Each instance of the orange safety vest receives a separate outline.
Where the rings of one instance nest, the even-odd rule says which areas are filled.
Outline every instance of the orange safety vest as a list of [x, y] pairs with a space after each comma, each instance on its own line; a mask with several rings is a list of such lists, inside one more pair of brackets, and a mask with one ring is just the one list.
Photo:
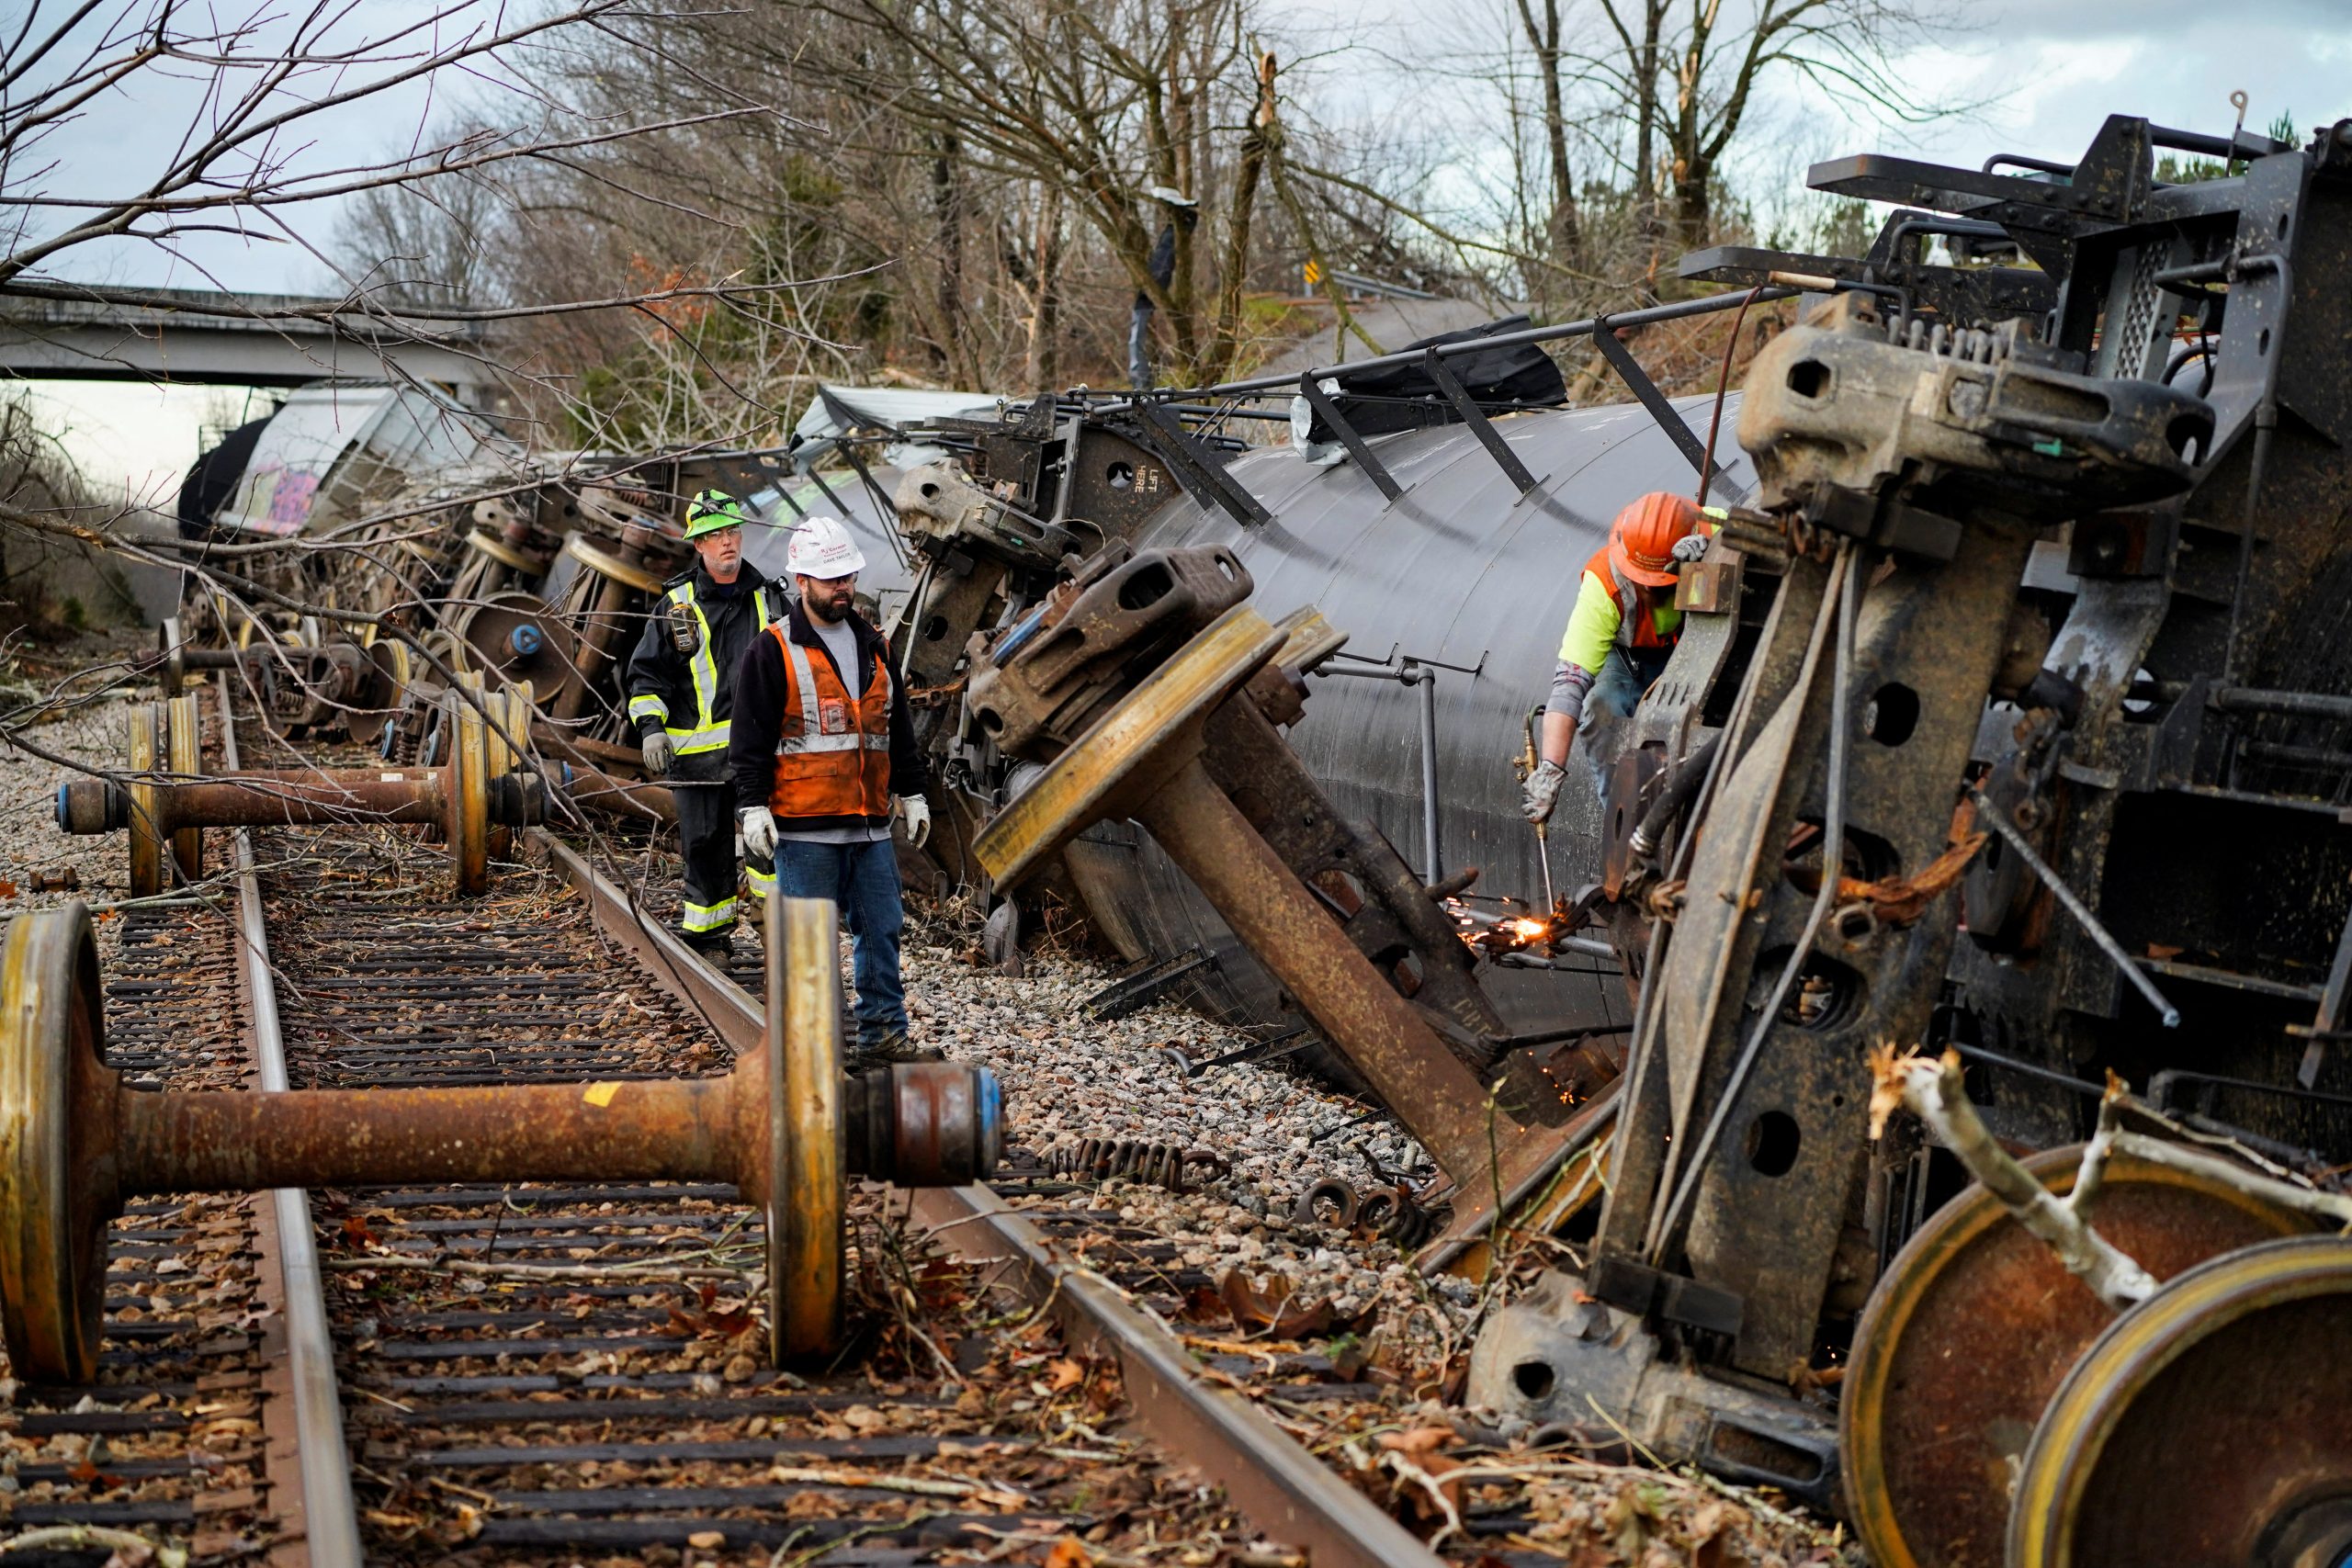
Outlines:
[[[1610, 590], [1618, 604], [1621, 619], [1615, 640], [1622, 646], [1636, 649], [1672, 649], [1679, 633], [1679, 612], [1672, 614], [1673, 629], [1662, 635], [1656, 626], [1656, 604], [1649, 591], [1619, 576], [1610, 558], [1610, 550], [1606, 544], [1589, 558], [1582, 570], [1594, 576]], [[1671, 589], [1656, 592], [1671, 593]]]
[[889, 817], [889, 734], [890, 686], [886, 663], [878, 650], [860, 697], [853, 700], [828, 660], [789, 639], [788, 620], [780, 618], [766, 628], [782, 650], [787, 679], [787, 695], [778, 739], [769, 808], [777, 819], [831, 818], [838, 824], [863, 819], [873, 825]]

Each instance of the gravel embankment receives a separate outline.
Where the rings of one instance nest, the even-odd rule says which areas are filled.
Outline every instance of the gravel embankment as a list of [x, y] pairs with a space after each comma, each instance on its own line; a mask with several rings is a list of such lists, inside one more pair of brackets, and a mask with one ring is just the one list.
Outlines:
[[1228, 1161], [1229, 1170], [1190, 1193], [1114, 1178], [1103, 1183], [1087, 1205], [1174, 1243], [1186, 1264], [1216, 1272], [1237, 1267], [1255, 1278], [1284, 1276], [1303, 1299], [1329, 1298], [1339, 1314], [1435, 1301], [1458, 1316], [1476, 1296], [1466, 1280], [1422, 1280], [1396, 1244], [1292, 1217], [1295, 1203], [1317, 1180], [1334, 1177], [1363, 1190], [1394, 1183], [1404, 1172], [1424, 1184], [1435, 1171], [1414, 1140], [1385, 1114], [1364, 1122], [1365, 1106], [1278, 1067], [1242, 1063], [1185, 1077], [1161, 1049], [1172, 1045], [1198, 1064], [1250, 1043], [1185, 1009], [1160, 1004], [1108, 1023], [1089, 1019], [1080, 1005], [1111, 979], [1111, 969], [1080, 954], [1032, 953], [1018, 979], [973, 963], [957, 908], [911, 909], [904, 964], [914, 1037], [958, 1059], [987, 1063], [1007, 1089], [1012, 1141], [1043, 1160], [1088, 1138], [1125, 1139], [1205, 1150]]
[[[0, 739], [0, 918], [79, 897], [97, 907], [128, 897], [128, 856], [123, 835], [68, 838], [55, 825], [54, 806], [58, 784], [77, 774], [31, 749], [90, 768], [124, 767], [127, 705], [119, 693], [89, 696], [106, 679], [76, 676], [74, 672], [148, 647], [148, 639], [127, 633], [90, 637], [56, 649], [24, 650], [0, 662], [0, 711], [9, 730], [21, 730], [22, 747]], [[36, 882], [71, 870], [79, 888], [35, 891]], [[130, 690], [153, 698], [153, 685]]]

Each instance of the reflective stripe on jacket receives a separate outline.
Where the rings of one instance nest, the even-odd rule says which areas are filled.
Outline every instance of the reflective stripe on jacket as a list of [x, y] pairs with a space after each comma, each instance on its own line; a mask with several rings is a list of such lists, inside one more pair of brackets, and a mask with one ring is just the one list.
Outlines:
[[1588, 560], [1579, 580], [1577, 597], [1562, 640], [1560, 660], [1597, 673], [1611, 645], [1640, 649], [1671, 649], [1679, 638], [1682, 615], [1672, 604], [1672, 589], [1647, 590], [1617, 575], [1605, 545]]
[[782, 652], [786, 678], [784, 711], [776, 746], [770, 809], [780, 822], [815, 818], [887, 820], [890, 811], [890, 740], [892, 684], [885, 658], [877, 651], [866, 673], [861, 696], [852, 699], [830, 661], [816, 649], [795, 645], [784, 622], [766, 628]]
[[[633, 720], [649, 715], [659, 717], [680, 756], [726, 749], [729, 736], [729, 720], [715, 716], [720, 675], [711, 627], [695, 592], [695, 577], [691, 574], [668, 591], [667, 600], [691, 613], [698, 633], [696, 651], [687, 661], [695, 708], [689, 724], [676, 723], [660, 696], [632, 697], [628, 712]], [[771, 627], [765, 585], [758, 585], [750, 592], [760, 632]]]

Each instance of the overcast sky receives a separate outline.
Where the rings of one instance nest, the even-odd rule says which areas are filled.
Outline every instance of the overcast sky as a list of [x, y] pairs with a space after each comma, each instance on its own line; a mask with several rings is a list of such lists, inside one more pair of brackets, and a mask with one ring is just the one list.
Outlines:
[[[1923, 152], [1939, 162], [1974, 165], [1995, 151], [2023, 151], [2066, 160], [2081, 151], [2108, 112], [2143, 114], [2163, 124], [2219, 133], [2229, 130], [2233, 89], [2250, 93], [2249, 123], [2258, 129], [2285, 109], [2305, 129], [2352, 113], [2352, 0], [1947, 0], [1951, 41], [1907, 57], [1904, 73], [1922, 89], [1953, 100], [1987, 101], [1975, 114], [1917, 128], [1883, 125], [1865, 107], [1823, 97], [1785, 79], [1759, 109], [1764, 130], [1751, 139], [1733, 177], [1751, 193], [1796, 185], [1811, 159], [1874, 149]], [[57, 165], [40, 183], [50, 193], [119, 193], [138, 189], [203, 102], [199, 73], [186, 69], [169, 76], [149, 72], [62, 130], [45, 148]], [[217, 233], [190, 238], [177, 256], [134, 241], [96, 242], [60, 257], [52, 269], [62, 276], [122, 283], [300, 291], [328, 281], [322, 264], [267, 225], [254, 239]], [[1325, 56], [1317, 68], [1326, 89], [1351, 84], [1393, 114], [1400, 94], [1423, 93], [1431, 114], [1462, 112], [1459, 91], [1390, 62], [1411, 54], [1430, 28], [1430, 0], [1290, 0], [1284, 28], [1299, 40], [1351, 34], [1377, 51]], [[487, 73], [454, 81], [412, 85], [320, 118], [293, 162], [313, 171], [368, 162], [422, 142], [437, 119], [459, 100], [519, 122], [530, 107]], [[435, 8], [409, 0], [370, 0], [351, 9], [337, 39], [382, 32]], [[335, 204], [279, 209], [287, 227], [316, 245], [334, 232]], [[444, 41], [492, 14], [485, 7], [440, 25]], [[1498, 0], [1449, 0], [1457, 19]], [[20, 8], [0, 2], [0, 18]]]
[[[2352, 113], [2352, 0], [1946, 0], [1957, 26], [1902, 62], [1904, 76], [1929, 96], [1984, 104], [1968, 116], [1917, 128], [1885, 124], [1862, 106], [1817, 96], [1784, 80], [1758, 107], [1746, 149], [1727, 173], [1736, 189], [1772, 212], [1770, 193], [1799, 191], [1807, 163], [1864, 150], [1905, 151], [1969, 167], [2003, 150], [2072, 160], [2110, 112], [2138, 114], [2172, 127], [2226, 134], [2233, 118], [2228, 95], [2245, 89], [2253, 129], [2289, 110], [2302, 131]], [[1293, 49], [1359, 41], [1365, 47], [1300, 62], [1343, 116], [1351, 96], [1374, 115], [1412, 114], [1428, 125], [1460, 124], [1467, 96], [1457, 85], [1416, 68], [1433, 37], [1465, 37], [1506, 1], [1419, 0], [1281, 0], [1279, 15]], [[329, 288], [332, 275], [301, 243], [328, 249], [336, 226], [334, 204], [287, 209], [256, 236], [193, 235], [175, 254], [130, 240], [96, 242], [62, 255], [45, 270], [68, 277], [126, 284], [309, 293]], [[51, 138], [38, 187], [53, 194], [122, 195], [143, 186], [205, 103], [208, 73], [178, 66], [171, 75], [146, 72]], [[491, 70], [457, 80], [413, 84], [312, 121], [291, 160], [311, 172], [370, 163], [422, 144], [455, 105], [465, 104], [499, 123], [525, 123], [535, 109]], [[93, 468], [152, 493], [186, 466], [200, 398], [84, 384], [53, 388], [50, 407], [85, 433]], [[443, 6], [413, 0], [366, 0], [345, 10], [335, 40], [378, 36]], [[439, 25], [441, 42], [498, 14], [487, 1]], [[214, 0], [220, 16], [286, 13], [274, 0]], [[25, 0], [0, 0], [0, 21], [13, 33]], [[1566, 0], [1570, 17], [1590, 9], [1589, 0]]]

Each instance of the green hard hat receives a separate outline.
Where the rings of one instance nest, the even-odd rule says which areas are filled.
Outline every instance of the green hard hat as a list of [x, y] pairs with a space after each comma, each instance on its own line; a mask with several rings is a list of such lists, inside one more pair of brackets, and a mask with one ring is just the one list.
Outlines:
[[723, 491], [713, 489], [697, 493], [687, 505], [684, 537], [689, 540], [728, 528], [743, 526], [753, 521], [750, 508], [741, 500]]

